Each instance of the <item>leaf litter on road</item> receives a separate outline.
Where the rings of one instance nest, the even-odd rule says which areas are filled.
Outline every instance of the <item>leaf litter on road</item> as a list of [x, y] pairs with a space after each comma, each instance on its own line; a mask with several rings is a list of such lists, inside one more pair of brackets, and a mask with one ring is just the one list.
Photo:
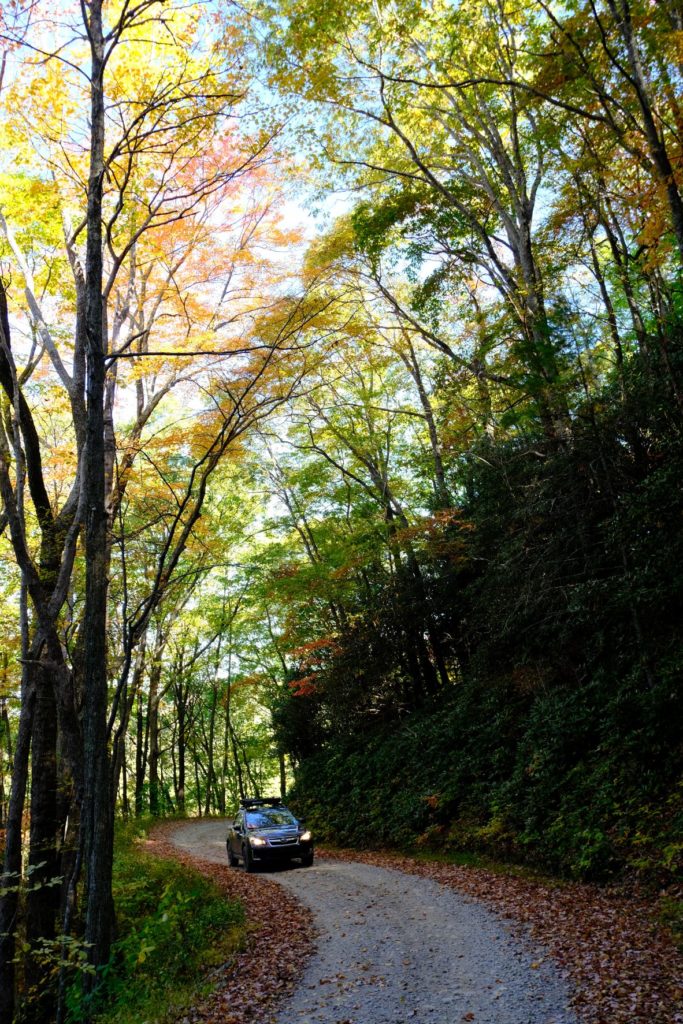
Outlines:
[[[327, 849], [319, 854], [339, 860], [357, 861], [428, 878], [481, 901], [506, 918], [525, 927], [532, 938], [542, 944], [569, 982], [572, 1004], [579, 1018], [587, 1024], [683, 1024], [683, 956], [664, 927], [656, 920], [656, 901], [636, 891], [628, 893], [583, 883], [564, 883], [493, 872], [483, 868], [420, 860], [389, 852], [365, 852]], [[530, 961], [529, 970], [539, 969], [538, 958]]]
[[182, 1018], [181, 1024], [242, 1024], [247, 1021], [264, 1024], [271, 1019], [271, 1010], [294, 989], [314, 948], [315, 933], [310, 912], [278, 884], [264, 876], [247, 875], [241, 871], [206, 860], [178, 849], [168, 838], [170, 831], [178, 827], [177, 822], [156, 828], [146, 845], [154, 855], [173, 858], [209, 876], [225, 893], [227, 899], [243, 901], [247, 918], [247, 930], [245, 948], [211, 975], [216, 989]]
[[[317, 855], [335, 860], [360, 862], [427, 878], [481, 901], [507, 919], [522, 926], [534, 940], [541, 943], [569, 982], [572, 1004], [578, 1017], [587, 1024], [683, 1024], [683, 957], [664, 928], [656, 922], [654, 901], [639, 893], [629, 894], [580, 883], [562, 883], [493, 872], [482, 868], [419, 860], [395, 853], [320, 849]], [[243, 900], [248, 920], [246, 948], [218, 973], [216, 991], [184, 1018], [182, 1024], [235, 1024], [247, 1021], [263, 1024], [274, 1020], [278, 1005], [293, 991], [314, 948], [315, 933], [310, 912], [278, 884], [263, 876], [252, 876], [181, 851], [166, 838], [175, 824], [158, 828], [149, 843], [156, 855], [173, 857], [207, 874], [225, 890], [227, 898]], [[529, 971], [537, 970], [541, 961], [529, 959]]]

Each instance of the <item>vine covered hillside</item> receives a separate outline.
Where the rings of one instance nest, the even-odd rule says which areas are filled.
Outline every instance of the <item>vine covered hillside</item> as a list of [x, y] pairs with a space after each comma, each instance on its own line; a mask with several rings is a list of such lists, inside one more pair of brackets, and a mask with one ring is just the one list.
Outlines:
[[[424, 525], [420, 566], [426, 584], [418, 590], [414, 577], [376, 581], [369, 605], [360, 602], [334, 640], [299, 663], [275, 713], [277, 735], [296, 762], [296, 798], [308, 817], [329, 841], [352, 845], [423, 845], [523, 859], [571, 875], [604, 878], [627, 866], [663, 880], [680, 869], [683, 817], [681, 680], [681, 455], [677, 432], [661, 413], [665, 395], [644, 395], [638, 357], [629, 365], [633, 408], [637, 406], [648, 441], [645, 460], [639, 467], [622, 441], [614, 394], [607, 388], [593, 406], [575, 409], [572, 446], [557, 451], [540, 436], [478, 444], [456, 468], [464, 496], [455, 524], [436, 515]], [[433, 673], [410, 675], [408, 638], [417, 621], [432, 619], [451, 679], [445, 686]]]

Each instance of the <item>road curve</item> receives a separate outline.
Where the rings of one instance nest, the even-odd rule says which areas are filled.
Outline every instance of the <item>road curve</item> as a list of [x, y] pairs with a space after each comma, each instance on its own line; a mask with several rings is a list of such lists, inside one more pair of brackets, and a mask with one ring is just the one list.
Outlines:
[[[317, 860], [313, 867], [268, 872], [268, 877], [284, 886], [311, 909], [317, 930], [317, 952], [308, 964], [299, 987], [272, 1019], [280, 1024], [455, 1024], [468, 1020], [478, 1024], [577, 1024], [569, 1008], [567, 988], [541, 949], [521, 938], [518, 932], [481, 904], [427, 879], [360, 863]], [[225, 864], [225, 823], [213, 820], [180, 825], [168, 838], [181, 850]]]

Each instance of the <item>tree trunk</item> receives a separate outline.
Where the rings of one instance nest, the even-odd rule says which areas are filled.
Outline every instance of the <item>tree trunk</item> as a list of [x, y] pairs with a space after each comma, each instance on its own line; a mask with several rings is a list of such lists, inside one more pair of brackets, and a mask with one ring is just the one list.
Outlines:
[[159, 687], [161, 672], [161, 661], [156, 657], [151, 668], [150, 676], [148, 710], [148, 732], [149, 806], [150, 814], [155, 817], [160, 814], [159, 745], [159, 704], [160, 698]]
[[126, 750], [129, 725], [135, 702], [140, 690], [144, 669], [146, 648], [143, 640], [139, 649], [135, 667], [129, 684], [127, 677], [130, 668], [124, 668], [119, 705], [120, 711], [119, 723], [114, 733], [112, 752], [112, 800], [115, 807], [122, 777], [122, 798], [124, 805], [124, 814], [129, 815], [128, 784], [126, 769]]
[[0, 1020], [9, 1022], [13, 1021], [15, 1002], [15, 936], [22, 863], [22, 821], [27, 787], [29, 758], [35, 701], [35, 688], [24, 661], [22, 681], [21, 707], [15, 747], [10, 798], [6, 830], [3, 873], [0, 882], [3, 892], [0, 898]]
[[434, 470], [434, 488], [437, 508], [448, 508], [452, 503], [446, 482], [441, 449], [432, 405], [425, 386], [424, 381], [413, 343], [406, 331], [405, 341], [407, 351], [400, 350], [399, 355], [415, 383], [428, 430]]
[[137, 699], [136, 732], [135, 784], [134, 803], [135, 816], [140, 817], [143, 812], [143, 798], [145, 779], [146, 775], [148, 723], [145, 723], [145, 718], [143, 712], [143, 700], [142, 693], [138, 690]]
[[208, 744], [207, 753], [208, 757], [207, 772], [208, 780], [205, 807], [205, 815], [210, 815], [210, 806], [211, 796], [217, 787], [216, 782], [214, 763], [214, 749], [215, 726], [217, 703], [217, 687], [215, 681], [212, 686]]
[[199, 774], [199, 758], [195, 749], [193, 752], [193, 762], [195, 778], [196, 792], [196, 799], [198, 814], [201, 819], [202, 816], [202, 807], [201, 786]]
[[176, 794], [179, 814], [184, 815], [186, 808], [186, 759], [187, 755], [186, 742], [186, 714], [187, 710], [186, 693], [182, 680], [182, 666], [181, 668], [181, 678], [176, 690], [176, 708], [178, 732], [177, 737], [177, 751], [178, 757], [177, 774], [178, 778]]
[[50, 1024], [54, 1017], [56, 994], [53, 987], [46, 983], [45, 967], [41, 954], [41, 941], [52, 942], [56, 934], [56, 918], [59, 906], [60, 886], [56, 884], [61, 872], [57, 847], [58, 815], [56, 750], [57, 744], [57, 719], [54, 680], [50, 671], [50, 664], [44, 660], [41, 664], [34, 666], [35, 694], [31, 768], [30, 837], [28, 888], [26, 906], [26, 941], [31, 947], [26, 963], [25, 978], [27, 1001], [24, 1012], [27, 1021], [31, 1024]]
[[228, 726], [230, 734], [231, 744], [236, 774], [238, 783], [239, 795], [242, 800], [246, 797], [242, 768], [239, 757], [235, 732], [230, 722], [228, 722]]
[[121, 779], [121, 794], [122, 810], [123, 814], [126, 819], [130, 817], [130, 806], [128, 794], [127, 750], [127, 745], [125, 735], [122, 741], [122, 756]]
[[284, 801], [286, 798], [286, 788], [287, 788], [285, 755], [283, 751], [278, 751], [278, 752], [280, 787], [280, 796]]
[[[0, 783], [2, 790], [0, 801], [0, 827], [4, 828], [8, 813], [8, 793], [5, 786], [5, 779], [8, 774], [11, 786], [11, 768], [13, 756], [12, 745], [12, 736], [6, 699], [2, 698], [0, 702], [0, 727], [2, 734], [2, 747], [0, 751], [0, 763], [2, 767], [0, 774]], [[4, 693], [8, 693], [8, 657], [5, 651], [3, 658]], [[6, 774], [7, 765], [8, 770]]]
[[[113, 851], [113, 810], [111, 806], [107, 746], [107, 675], [106, 660], [107, 584], [107, 516], [105, 506], [104, 386], [105, 380], [105, 347], [102, 287], [102, 191], [104, 169], [104, 46], [102, 20], [102, 0], [91, 0], [87, 25], [91, 54], [90, 96], [91, 100], [90, 155], [87, 214], [86, 282], [87, 407], [84, 485], [86, 585], [83, 627], [84, 639], [84, 786], [83, 821], [86, 877], [84, 938], [88, 952], [88, 961], [97, 970], [103, 968], [109, 958], [113, 913], [111, 882]], [[86, 994], [94, 992], [98, 982], [97, 975], [86, 973], [83, 980]]]

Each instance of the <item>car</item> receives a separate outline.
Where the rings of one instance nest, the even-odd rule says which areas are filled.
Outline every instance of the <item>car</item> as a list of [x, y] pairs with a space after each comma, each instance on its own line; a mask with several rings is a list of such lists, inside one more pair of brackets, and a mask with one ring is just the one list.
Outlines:
[[297, 819], [279, 798], [241, 799], [239, 810], [228, 832], [226, 843], [229, 866], [236, 867], [241, 861], [247, 873], [255, 871], [259, 866], [288, 864], [298, 859], [304, 867], [311, 867], [314, 859], [314, 846], [311, 833], [305, 826], [303, 820]]

